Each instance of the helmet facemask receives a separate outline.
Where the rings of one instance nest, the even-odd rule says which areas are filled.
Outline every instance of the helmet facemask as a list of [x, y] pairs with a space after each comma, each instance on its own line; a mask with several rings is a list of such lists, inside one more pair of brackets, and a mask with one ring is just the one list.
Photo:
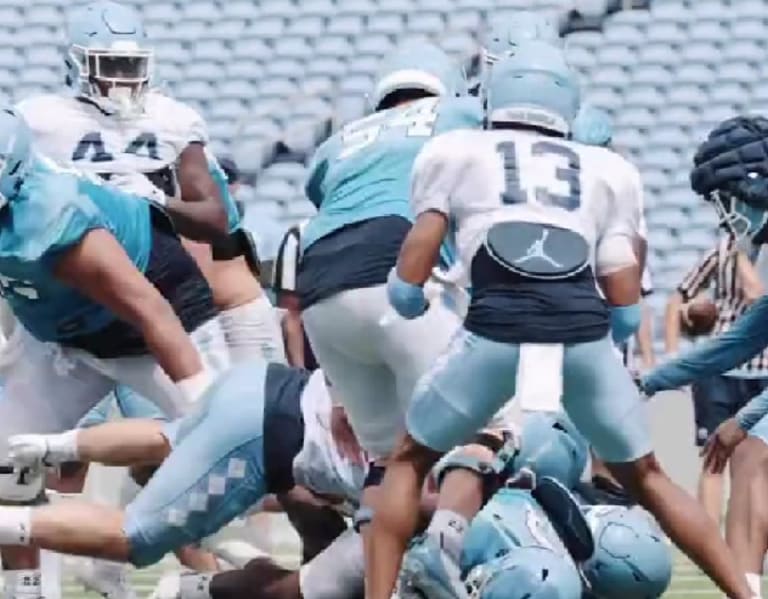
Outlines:
[[142, 113], [145, 95], [149, 88], [153, 72], [154, 62], [154, 54], [152, 50], [139, 48], [134, 42], [115, 43], [112, 48], [104, 49], [88, 48], [76, 45], [71, 46], [69, 56], [79, 75], [79, 91], [97, 104], [106, 111], [128, 119]]
[[727, 233], [733, 237], [738, 246], [746, 245], [752, 243], [766, 243], [766, 224], [768, 224], [768, 211], [751, 203], [745, 202], [729, 191], [725, 190], [713, 190], [708, 196], [709, 201], [713, 204], [719, 219], [719, 224]]

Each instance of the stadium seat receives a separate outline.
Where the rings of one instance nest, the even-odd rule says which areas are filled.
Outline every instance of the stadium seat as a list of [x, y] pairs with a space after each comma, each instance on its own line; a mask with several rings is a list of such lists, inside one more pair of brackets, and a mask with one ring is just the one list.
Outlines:
[[646, 31], [646, 40], [648, 44], [656, 43], [679, 44], [684, 44], [687, 40], [686, 33], [682, 26], [683, 21], [679, 22], [659, 22], [655, 21], [650, 24]]
[[718, 62], [721, 56], [720, 50], [714, 41], [700, 41], [687, 44], [681, 48], [681, 53], [684, 60], [690, 63], [698, 63], [710, 65]]
[[212, 60], [220, 62], [224, 62], [229, 57], [229, 50], [221, 40], [202, 39], [191, 45], [192, 55], [195, 59], [206, 60]]
[[383, 13], [368, 19], [366, 30], [371, 33], [375, 34], [377, 33], [389, 35], [396, 35], [402, 33], [405, 29], [405, 24], [404, 15], [397, 13]]
[[315, 76], [338, 77], [346, 72], [346, 65], [342, 62], [336, 59], [329, 57], [319, 57], [312, 60], [307, 63], [307, 77]]
[[409, 32], [418, 33], [435, 34], [444, 32], [446, 27], [446, 23], [441, 13], [430, 11], [425, 12], [418, 12], [408, 15], [407, 20], [407, 25]]
[[757, 42], [764, 42], [768, 33], [768, 27], [762, 19], [734, 19], [729, 23], [730, 38], [734, 40], [751, 40]]
[[221, 3], [219, 6], [223, 16], [227, 18], [248, 19], [252, 19], [255, 15], [253, 0], [231, 0]]
[[634, 64], [636, 61], [636, 55], [634, 50], [621, 44], [616, 44], [612, 45], [607, 45], [597, 49], [597, 62], [601, 65], [616, 65], [621, 66]]
[[294, 36], [303, 36], [311, 38], [316, 38], [322, 35], [324, 31], [324, 19], [319, 16], [303, 16], [289, 21], [286, 30], [286, 34]]
[[39, 5], [30, 4], [26, 9], [22, 18], [25, 24], [37, 24], [57, 27], [61, 24], [63, 17], [62, 13], [55, 6]]
[[39, 66], [51, 68], [62, 68], [64, 57], [61, 49], [54, 46], [46, 45], [35, 45], [27, 48], [24, 54], [25, 60], [29, 66]]
[[353, 36], [361, 34], [364, 29], [364, 18], [360, 15], [339, 15], [329, 20], [325, 32], [328, 35], [336, 35]]
[[316, 16], [321, 17], [330, 16], [334, 14], [336, 10], [336, 4], [331, 0], [301, 0], [301, 14], [308, 16]]
[[360, 54], [368, 54], [380, 56], [387, 52], [392, 48], [393, 44], [389, 37], [385, 35], [373, 35], [365, 34], [357, 38], [355, 44], [356, 51]]
[[482, 14], [476, 10], [461, 9], [455, 8], [448, 13], [447, 24], [448, 28], [452, 30], [474, 32], [480, 31], [482, 27]]
[[205, 36], [212, 39], [218, 39], [227, 41], [231, 40], [233, 41], [238, 39], [244, 34], [246, 27], [246, 22], [241, 19], [236, 19], [220, 20], [218, 19], [210, 24], [205, 33]]
[[258, 18], [267, 17], [276, 17], [287, 18], [299, 14], [299, 7], [293, 0], [261, 0], [259, 6], [260, 14]]
[[651, 85], [658, 88], [662, 88], [673, 82], [673, 75], [669, 69], [658, 65], [644, 65], [640, 64], [633, 68], [631, 78], [634, 85]]
[[720, 104], [727, 104], [733, 106], [739, 105], [748, 99], [747, 88], [740, 83], [730, 82], [726, 79], [722, 82], [714, 82], [710, 87], [709, 94], [709, 98], [713, 103]]
[[352, 58], [347, 64], [347, 70], [350, 75], [357, 75], [361, 74], [366, 75], [374, 75], [379, 67], [380, 61], [377, 57], [363, 55]]
[[713, 69], [701, 64], [688, 64], [682, 63], [675, 71], [674, 77], [676, 82], [684, 84], [686, 83], [704, 85], [714, 80], [716, 75]]
[[666, 104], [666, 99], [656, 86], [650, 85], [634, 85], [628, 89], [624, 95], [624, 106], [631, 107], [639, 106], [654, 109], [662, 107]]
[[313, 55], [318, 57], [347, 58], [352, 54], [352, 46], [347, 36], [335, 35], [333, 36], [325, 36], [315, 42], [313, 49]]

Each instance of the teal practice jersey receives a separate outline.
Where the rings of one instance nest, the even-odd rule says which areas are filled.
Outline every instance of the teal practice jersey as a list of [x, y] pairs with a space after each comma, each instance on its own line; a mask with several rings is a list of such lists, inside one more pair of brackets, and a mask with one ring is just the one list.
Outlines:
[[445, 98], [431, 97], [379, 112], [348, 124], [319, 147], [313, 159], [306, 188], [307, 197], [318, 209], [318, 213], [308, 224], [302, 236], [302, 248], [306, 249], [318, 240], [345, 226], [373, 218], [387, 216], [401, 216], [413, 221], [409, 198], [411, 170], [416, 157], [425, 143], [435, 136], [454, 129], [477, 128], [482, 125], [483, 113], [480, 101], [475, 97]]
[[150, 206], [146, 200], [131, 196], [104, 184], [98, 179], [58, 167], [44, 157], [36, 157], [19, 192], [0, 213], [0, 291], [23, 326], [41, 341], [59, 341], [100, 330], [116, 318], [111, 312], [55, 278], [54, 270], [61, 255], [81, 242], [88, 232], [97, 229], [106, 229], [116, 238], [139, 271], [144, 272], [148, 263], [152, 242]]

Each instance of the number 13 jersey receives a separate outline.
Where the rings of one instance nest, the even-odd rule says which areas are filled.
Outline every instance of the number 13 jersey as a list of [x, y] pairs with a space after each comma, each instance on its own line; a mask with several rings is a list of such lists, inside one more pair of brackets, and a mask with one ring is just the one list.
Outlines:
[[[638, 170], [613, 151], [527, 131], [505, 129], [488, 131], [453, 131], [430, 140], [415, 161], [411, 184], [411, 203], [416, 215], [432, 210], [447, 215], [460, 260], [471, 280], [472, 296], [465, 322], [465, 329], [495, 341], [513, 343], [581, 343], [599, 340], [608, 332], [608, 312], [594, 279], [636, 264], [634, 242], [639, 233], [642, 191]], [[553, 266], [575, 266], [571, 270], [553, 268], [550, 277], [536, 276]]]
[[414, 164], [411, 185], [411, 203], [416, 215], [431, 210], [449, 215], [462, 263], [469, 266], [493, 225], [505, 222], [539, 223], [574, 231], [589, 244], [590, 264], [598, 277], [636, 264], [633, 244], [640, 231], [642, 199], [642, 186], [639, 173], [633, 165], [613, 151], [528, 131], [506, 129], [486, 131], [457, 130], [438, 136], [425, 145]]

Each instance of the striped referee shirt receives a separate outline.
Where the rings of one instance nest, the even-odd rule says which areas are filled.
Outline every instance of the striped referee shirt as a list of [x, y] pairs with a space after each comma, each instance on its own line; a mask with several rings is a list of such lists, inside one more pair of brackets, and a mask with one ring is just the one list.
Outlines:
[[[742, 291], [742, 283], [738, 268], [737, 253], [734, 248], [735, 242], [730, 236], [724, 236], [713, 249], [706, 253], [701, 260], [686, 276], [677, 288], [684, 302], [690, 302], [704, 290], [713, 285], [713, 299], [717, 309], [718, 316], [711, 335], [716, 336], [730, 329], [731, 325], [739, 318], [749, 305]], [[732, 370], [728, 374], [745, 378], [768, 377], [768, 348], [737, 369]]]
[[307, 219], [298, 224], [291, 227], [285, 234], [280, 244], [274, 264], [273, 271], [272, 286], [275, 293], [286, 292], [296, 293], [297, 289], [297, 276], [301, 254], [300, 242], [301, 236], [309, 220]]

